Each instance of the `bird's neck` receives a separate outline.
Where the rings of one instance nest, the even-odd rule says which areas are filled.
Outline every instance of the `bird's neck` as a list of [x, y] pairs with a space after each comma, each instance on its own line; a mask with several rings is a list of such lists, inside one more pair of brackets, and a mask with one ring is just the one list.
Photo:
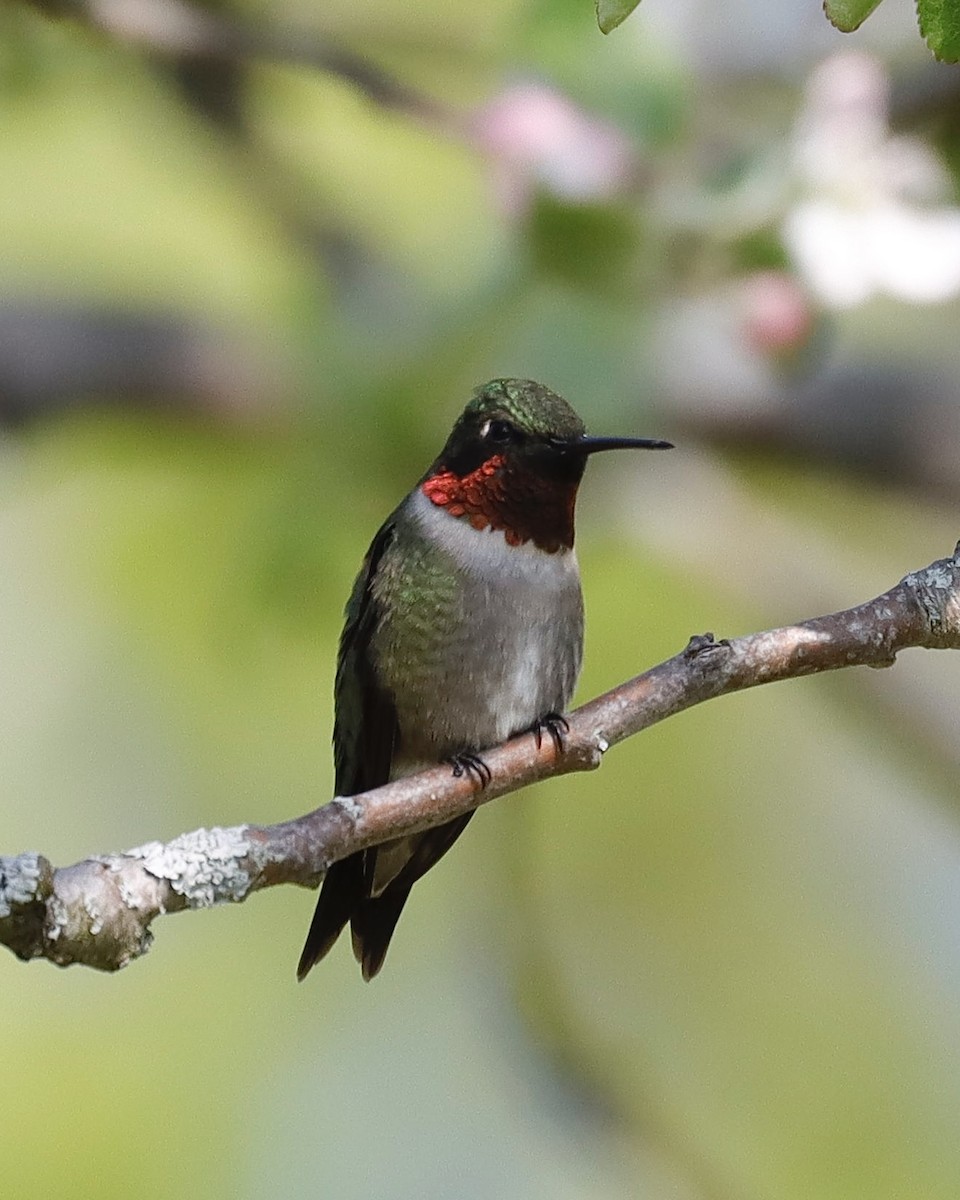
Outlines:
[[427, 499], [453, 519], [466, 522], [475, 529], [502, 531], [506, 544], [517, 547], [531, 543], [544, 552], [552, 554], [572, 547], [574, 542], [574, 514], [578, 482], [547, 480], [534, 472], [508, 462], [500, 455], [493, 455], [468, 474], [460, 475], [440, 463], [421, 484], [420, 489]]

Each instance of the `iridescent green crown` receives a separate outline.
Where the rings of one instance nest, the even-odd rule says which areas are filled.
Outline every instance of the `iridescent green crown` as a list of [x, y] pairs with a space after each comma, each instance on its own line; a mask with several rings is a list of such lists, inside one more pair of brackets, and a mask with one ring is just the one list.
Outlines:
[[584, 425], [578, 415], [562, 397], [547, 387], [533, 380], [505, 378], [493, 380], [478, 388], [466, 408], [465, 414], [481, 417], [507, 416], [520, 429], [533, 435], [550, 436], [566, 439], [576, 439], [584, 434]]

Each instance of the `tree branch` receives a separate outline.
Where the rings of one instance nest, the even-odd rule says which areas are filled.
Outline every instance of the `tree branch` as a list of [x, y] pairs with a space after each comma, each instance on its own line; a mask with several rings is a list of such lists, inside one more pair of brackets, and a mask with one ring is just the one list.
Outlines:
[[731, 640], [715, 641], [712, 634], [698, 636], [679, 654], [571, 713], [562, 753], [549, 737], [523, 735], [483, 754], [492, 778], [482, 791], [468, 776], [456, 777], [443, 765], [355, 797], [340, 797], [301, 818], [270, 826], [249, 825], [193, 831], [164, 844], [155, 841], [124, 853], [92, 858], [57, 870], [38, 852], [0, 859], [0, 941], [22, 959], [45, 958], [61, 966], [79, 963], [105, 970], [117, 970], [150, 948], [152, 921], [161, 914], [244, 900], [259, 889], [286, 883], [315, 887], [331, 863], [363, 848], [441, 823], [543, 778], [596, 768], [609, 747], [672, 715], [708, 699], [764, 683], [857, 665], [887, 667], [904, 648], [960, 649], [960, 543], [952, 556], [906, 577], [891, 590], [866, 603], [838, 613]]
[[378, 105], [446, 125], [449, 115], [440, 104], [329, 37], [325, 39], [310, 31], [287, 29], [265, 22], [255, 23], [183, 0], [23, 0], [28, 5], [50, 14], [68, 16], [118, 41], [143, 48], [156, 55], [187, 58], [202, 62], [237, 62], [257, 59], [313, 68], [344, 79]]

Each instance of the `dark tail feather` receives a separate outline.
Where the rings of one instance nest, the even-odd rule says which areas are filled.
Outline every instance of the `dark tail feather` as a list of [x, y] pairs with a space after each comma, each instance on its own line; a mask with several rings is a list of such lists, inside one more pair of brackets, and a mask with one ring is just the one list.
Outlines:
[[413, 885], [446, 854], [463, 831], [473, 815], [471, 811], [462, 816], [421, 834], [410, 859], [397, 876], [380, 895], [359, 902], [351, 917], [351, 927], [354, 955], [361, 966], [364, 979], [370, 981], [382, 967], [393, 932]]
[[378, 973], [382, 966], [397, 922], [411, 890], [412, 882], [404, 884], [398, 881], [389, 886], [379, 897], [361, 902], [351, 917], [351, 929], [354, 955], [360, 964], [364, 980], [369, 981]]
[[298, 965], [297, 978], [302, 981], [314, 965], [329, 952], [345, 925], [362, 902], [363, 892], [363, 853], [359, 852], [332, 865], [325, 876], [318, 901]]

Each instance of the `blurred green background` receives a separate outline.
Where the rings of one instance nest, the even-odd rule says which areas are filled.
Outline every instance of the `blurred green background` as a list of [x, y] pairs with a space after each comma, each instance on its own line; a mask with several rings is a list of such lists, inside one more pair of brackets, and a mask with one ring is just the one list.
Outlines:
[[[736, 634], [857, 603], [953, 548], [960, 477], [959, 82], [922, 47], [909, 6], [885, 6], [851, 39], [831, 30], [814, 0], [648, 0], [615, 35], [601, 37], [587, 0], [495, 0], [487, 5], [235, 3], [190, 11], [152, 0], [50, 11], [52, 5], [0, 8], [0, 811], [4, 854], [35, 847], [60, 864], [205, 825], [284, 820], [329, 797], [332, 677], [343, 602], [373, 530], [433, 457], [471, 388], [493, 375], [535, 376], [567, 395], [595, 431], [674, 437], [674, 454], [590, 467], [578, 524], [589, 623], [581, 700], [677, 651], [692, 633]], [[960, 1193], [960, 736], [955, 658], [914, 652], [887, 672], [858, 671], [754, 691], [686, 713], [612, 752], [600, 773], [545, 785], [482, 811], [453, 856], [416, 888], [382, 976], [364, 986], [345, 943], [299, 988], [293, 977], [313, 897], [278, 888], [244, 905], [158, 923], [153, 953], [117, 978], [0, 958], [5, 1118], [0, 1124], [0, 1176], [21, 1197], [541, 1197], [553, 1200], [955, 1200]]]

